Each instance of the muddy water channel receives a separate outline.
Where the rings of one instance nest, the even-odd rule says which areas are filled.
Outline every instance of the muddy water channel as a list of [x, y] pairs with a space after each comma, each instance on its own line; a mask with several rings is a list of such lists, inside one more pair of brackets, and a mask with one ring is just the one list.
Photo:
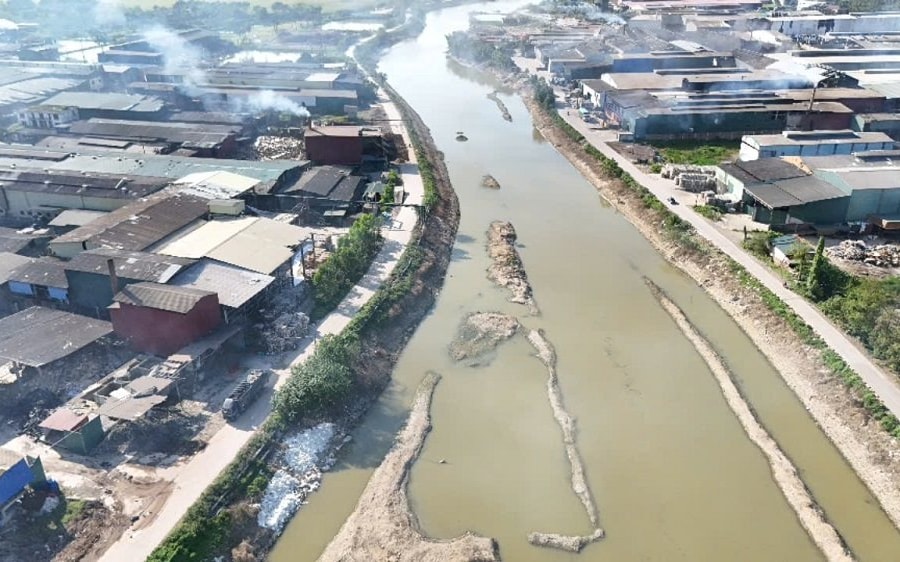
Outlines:
[[[488, 95], [496, 88], [489, 78], [445, 61], [445, 34], [466, 27], [471, 5], [430, 15], [424, 35], [390, 50], [380, 67], [399, 92], [419, 111], [445, 155], [463, 214], [446, 284], [436, 307], [412, 339], [398, 365], [391, 384], [342, 453], [342, 459], [290, 525], [272, 555], [274, 562], [314, 560], [339, 529], [404, 419], [413, 391], [429, 369], [445, 375], [434, 396], [433, 430], [410, 478], [410, 500], [425, 534], [448, 539], [469, 530], [498, 539], [504, 560], [657, 560], [802, 561], [823, 559], [773, 480], [766, 458], [746, 436], [705, 363], [643, 282], [644, 276], [663, 289], [722, 355], [760, 420], [797, 467], [806, 485], [858, 559], [872, 561], [897, 560], [900, 536], [854, 473], [748, 338], [693, 282], [669, 265], [629, 223], [603, 204], [593, 187], [535, 133], [523, 104], [509, 92], [499, 94], [513, 117], [508, 123]], [[606, 538], [576, 555], [529, 546], [526, 536], [532, 531], [587, 535], [593, 530], [570, 484], [570, 470], [560, 432], [547, 399], [546, 370], [521, 335], [502, 345], [489, 363], [474, 368], [455, 363], [446, 352], [460, 322], [471, 311], [501, 311], [517, 316], [527, 328], [541, 328], [556, 347], [562, 396], [578, 427], [578, 444]], [[521, 255], [542, 313], [534, 317], [486, 279], [485, 233], [492, 220], [511, 220], [518, 232]], [[502, 186], [498, 191], [480, 186], [483, 175], [492, 174]], [[497, 2], [486, 5], [492, 10], [516, 4]], [[465, 132], [468, 142], [456, 142], [457, 131]]]

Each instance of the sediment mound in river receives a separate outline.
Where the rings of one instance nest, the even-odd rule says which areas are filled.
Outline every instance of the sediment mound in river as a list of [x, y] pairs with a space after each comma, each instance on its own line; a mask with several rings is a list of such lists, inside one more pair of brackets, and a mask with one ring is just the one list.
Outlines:
[[470, 314], [464, 319], [459, 328], [456, 337], [449, 347], [449, 352], [452, 358], [458, 361], [471, 358], [477, 358], [493, 350], [503, 342], [514, 336], [520, 328], [520, 324], [517, 319], [505, 314], [494, 312], [476, 312]]
[[559, 549], [576, 553], [580, 552], [584, 547], [605, 537], [605, 532], [601, 529], [596, 529], [593, 534], [584, 536], [570, 536], [557, 534], [534, 532], [529, 534], [528, 539], [531, 544], [536, 546]]
[[827, 520], [799, 475], [796, 468], [760, 423], [732, 379], [730, 371], [708, 341], [700, 334], [674, 302], [669, 299], [662, 290], [648, 279], [644, 280], [664, 309], [673, 319], [707, 364], [717, 381], [728, 404], [737, 417], [749, 437], [768, 459], [773, 477], [803, 526], [816, 544], [829, 561], [852, 561], [852, 557], [847, 551], [838, 533]]
[[488, 98], [495, 102], [501, 112], [503, 119], [509, 122], [512, 122], [512, 117], [507, 107], [503, 101], [499, 97], [496, 91], [487, 95]]
[[491, 189], [500, 189], [501, 187], [500, 183], [492, 175], [488, 174], [483, 176], [481, 184], [483, 187]]
[[447, 561], [484, 562], [501, 560], [495, 540], [470, 533], [449, 541], [432, 541], [419, 532], [416, 520], [410, 509], [406, 489], [410, 470], [422, 447], [426, 436], [431, 428], [429, 413], [433, 391], [440, 378], [436, 373], [429, 373], [419, 386], [406, 425], [399, 434], [393, 447], [371, 477], [354, 510], [318, 560], [325, 562], [374, 561], [442, 562]]
[[541, 330], [532, 330], [527, 333], [527, 338], [537, 352], [538, 357], [546, 367], [548, 371], [547, 391], [553, 414], [562, 431], [565, 450], [570, 464], [572, 489], [581, 502], [595, 531], [589, 536], [570, 536], [548, 533], [534, 532], [529, 535], [529, 542], [534, 545], [578, 552], [588, 544], [604, 538], [605, 533], [599, 526], [597, 508], [586, 479], [584, 465], [577, 448], [575, 423], [563, 404], [556, 368], [557, 356], [554, 348]]
[[527, 275], [515, 245], [517, 238], [516, 232], [512, 224], [506, 221], [493, 221], [488, 231], [488, 250], [492, 263], [488, 270], [488, 278], [497, 284], [508, 289], [512, 293], [511, 302], [527, 305], [531, 313], [536, 315], [539, 311], [532, 295], [532, 289], [527, 279]]

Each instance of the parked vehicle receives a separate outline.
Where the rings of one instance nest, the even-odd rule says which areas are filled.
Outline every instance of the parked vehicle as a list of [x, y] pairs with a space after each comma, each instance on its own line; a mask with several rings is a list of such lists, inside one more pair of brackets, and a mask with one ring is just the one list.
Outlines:
[[271, 370], [254, 369], [249, 372], [243, 381], [238, 384], [225, 400], [222, 407], [222, 412], [225, 419], [231, 421], [237, 419], [244, 410], [260, 395], [268, 380], [271, 373]]

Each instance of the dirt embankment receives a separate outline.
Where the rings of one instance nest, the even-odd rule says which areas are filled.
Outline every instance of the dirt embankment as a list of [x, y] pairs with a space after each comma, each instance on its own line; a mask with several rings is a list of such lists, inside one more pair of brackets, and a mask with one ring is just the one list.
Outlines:
[[512, 295], [509, 301], [527, 306], [531, 314], [538, 314], [539, 310], [534, 300], [531, 286], [528, 281], [526, 272], [515, 245], [517, 238], [516, 230], [511, 223], [506, 221], [493, 221], [490, 226], [488, 232], [488, 252], [492, 262], [488, 270], [488, 278], [497, 284], [508, 289]]
[[523, 97], [539, 132], [561, 152], [598, 190], [601, 195], [620, 212], [674, 265], [692, 277], [737, 322], [780, 373], [814, 418], [871, 490], [895, 524], [900, 528], [900, 445], [867, 414], [860, 401], [825, 365], [820, 351], [803, 343], [786, 322], [767, 307], [757, 292], [741, 284], [732, 271], [727, 257], [717, 250], [701, 255], [683, 249], [666, 238], [657, 213], [645, 207], [639, 196], [618, 180], [608, 178], [597, 160], [586, 153], [582, 146], [567, 137], [526, 93]]
[[495, 350], [499, 344], [514, 336], [520, 328], [519, 320], [511, 316], [495, 312], [476, 312], [470, 314], [464, 319], [459, 328], [456, 337], [449, 347], [450, 356], [457, 361], [469, 359], [478, 359]]
[[419, 532], [417, 523], [410, 509], [406, 490], [410, 469], [418, 456], [430, 429], [430, 408], [433, 391], [441, 376], [430, 372], [418, 388], [406, 425], [398, 435], [395, 445], [371, 477], [355, 509], [319, 559], [324, 562], [339, 561], [364, 561], [383, 560], [421, 562], [467, 561], [500, 561], [498, 546], [494, 540], [469, 533], [450, 541], [434, 541], [426, 538]]
[[664, 309], [673, 319], [707, 364], [716, 379], [729, 406], [735, 414], [748, 436], [767, 457], [774, 479], [805, 529], [829, 561], [848, 561], [853, 560], [836, 530], [826, 519], [799, 475], [796, 468], [760, 423], [734, 383], [730, 372], [718, 354], [704, 337], [700, 334], [674, 302], [669, 299], [662, 290], [650, 281], [646, 280], [649, 287]]

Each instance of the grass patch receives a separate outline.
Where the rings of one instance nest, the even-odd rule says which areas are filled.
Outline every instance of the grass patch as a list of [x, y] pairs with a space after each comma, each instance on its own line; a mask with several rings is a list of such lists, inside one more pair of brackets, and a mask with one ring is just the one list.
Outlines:
[[720, 221], [724, 213], [717, 207], [712, 206], [708, 205], [697, 205], [692, 208], [697, 212], [697, 213], [706, 218], [713, 221]]
[[61, 519], [61, 523], [65, 526], [78, 520], [82, 517], [87, 507], [87, 501], [76, 499], [67, 499], [65, 502], [65, 511]]
[[672, 141], [668, 142], [656, 142], [651, 145], [660, 150], [668, 163], [698, 165], [716, 165], [724, 161], [732, 160], [736, 157], [739, 150], [739, 141], [710, 141], [703, 143], [688, 141]]

